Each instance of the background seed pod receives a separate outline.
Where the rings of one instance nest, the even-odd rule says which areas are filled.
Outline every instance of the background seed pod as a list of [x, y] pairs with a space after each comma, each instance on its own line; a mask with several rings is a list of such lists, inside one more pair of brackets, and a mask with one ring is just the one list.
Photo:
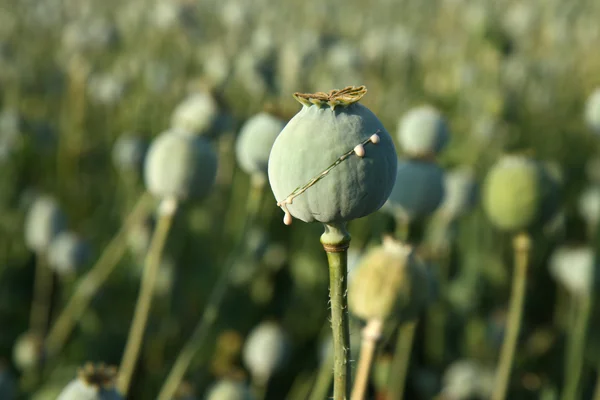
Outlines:
[[600, 88], [596, 88], [592, 93], [587, 100], [585, 111], [585, 120], [588, 125], [595, 133], [600, 134]]
[[398, 170], [394, 187], [387, 202], [386, 207], [391, 213], [405, 217], [413, 220], [423, 218], [432, 214], [440, 205], [444, 197], [444, 171], [437, 164], [425, 161], [405, 159], [398, 162]]
[[270, 153], [268, 172], [270, 184], [277, 201], [283, 201], [295, 190], [311, 181], [334, 163], [337, 159], [368, 139], [376, 132], [380, 139], [378, 144], [368, 143], [364, 145], [365, 157], [359, 157], [354, 154], [347, 157], [330, 171], [326, 176], [297, 197], [287, 207], [291, 215], [305, 222], [317, 221], [327, 223], [353, 220], [369, 214], [379, 209], [384, 203], [393, 187], [397, 163], [394, 145], [389, 135], [379, 120], [369, 109], [357, 103], [345, 107], [339, 106], [333, 111], [327, 104], [323, 107], [317, 105], [305, 106], [292, 118], [277, 138]]
[[556, 249], [551, 256], [549, 264], [551, 274], [557, 282], [561, 284], [572, 294], [578, 296], [585, 296], [590, 295], [594, 287], [595, 269], [594, 250], [589, 247], [569, 247], [563, 246]]
[[236, 144], [236, 155], [238, 163], [243, 170], [250, 175], [257, 174], [266, 175], [268, 170], [268, 160], [271, 149], [275, 140], [285, 125], [285, 122], [267, 113], [263, 112], [250, 118], [241, 128]]
[[468, 167], [461, 167], [444, 174], [444, 197], [439, 210], [448, 220], [453, 220], [463, 215], [469, 211], [475, 206], [477, 199], [478, 189], [472, 169]]
[[557, 188], [558, 184], [550, 174], [538, 163], [522, 156], [504, 156], [489, 171], [484, 184], [483, 201], [483, 206], [491, 222], [501, 229], [512, 231], [526, 229], [538, 224], [545, 223], [556, 211], [558, 200]]
[[37, 334], [26, 332], [16, 339], [13, 349], [13, 361], [16, 367], [21, 371], [26, 371], [38, 366], [42, 356], [43, 344], [42, 338]]
[[30, 249], [37, 252], [42, 252], [47, 250], [52, 241], [66, 226], [66, 218], [55, 199], [49, 196], [43, 195], [35, 199], [28, 212], [25, 221], [25, 242]]
[[84, 241], [75, 233], [65, 231], [57, 235], [48, 248], [48, 263], [53, 270], [60, 275], [66, 275], [74, 273], [79, 269], [89, 260], [91, 251], [89, 245]]
[[453, 399], [485, 398], [489, 398], [493, 384], [494, 373], [488, 368], [486, 368], [475, 361], [469, 360], [459, 360], [450, 365], [444, 374], [443, 383], [442, 394], [447, 397]]
[[79, 369], [77, 378], [68, 383], [56, 400], [122, 400], [122, 396], [118, 392], [115, 387], [115, 383], [116, 369], [112, 368], [108, 368], [101, 364], [96, 366], [90, 363]]
[[246, 384], [229, 379], [223, 379], [214, 384], [209, 390], [206, 399], [209, 400], [253, 400], [254, 397]]
[[436, 155], [444, 148], [449, 140], [449, 129], [445, 119], [438, 110], [431, 106], [426, 105], [414, 108], [410, 110], [400, 119], [397, 132], [397, 138], [404, 153], [412, 157], [417, 157], [429, 155]]
[[578, 205], [578, 209], [579, 213], [587, 223], [589, 227], [595, 229], [595, 227], [600, 218], [600, 187], [593, 185], [594, 186], [589, 186], [583, 190], [579, 197]]
[[249, 335], [244, 346], [243, 355], [244, 362], [252, 375], [258, 382], [266, 383], [277, 370], [281, 368], [289, 350], [288, 345], [289, 345], [287, 336], [279, 324], [272, 322], [263, 322], [252, 330]]
[[144, 177], [148, 191], [160, 198], [174, 197], [179, 200], [200, 200], [210, 192], [215, 180], [217, 167], [217, 158], [210, 143], [201, 137], [189, 135], [179, 131], [172, 130], [163, 133], [154, 140], [149, 150], [145, 163]]
[[122, 173], [141, 173], [148, 145], [144, 139], [134, 134], [127, 133], [120, 136], [113, 145], [112, 154], [112, 160], [115, 167]]
[[171, 127], [192, 133], [202, 135], [210, 135], [219, 116], [219, 108], [214, 98], [208, 92], [201, 92], [192, 94], [183, 100], [174, 110], [171, 119]]

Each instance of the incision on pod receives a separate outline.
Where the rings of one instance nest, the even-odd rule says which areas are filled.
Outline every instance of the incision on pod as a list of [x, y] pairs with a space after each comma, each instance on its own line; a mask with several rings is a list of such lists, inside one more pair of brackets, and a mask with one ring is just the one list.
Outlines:
[[277, 204], [285, 213], [283, 220], [285, 225], [291, 225], [292, 221], [292, 217], [287, 208], [287, 204], [293, 204], [293, 199], [303, 193], [312, 186], [327, 175], [334, 168], [354, 153], [361, 158], [365, 156], [365, 150], [364, 146], [369, 143], [376, 144], [378, 143], [380, 139], [378, 135], [379, 130], [367, 139], [339, 157], [336, 161], [327, 168], [313, 178], [306, 184], [300, 187], [299, 187], [283, 200], [278, 202]]

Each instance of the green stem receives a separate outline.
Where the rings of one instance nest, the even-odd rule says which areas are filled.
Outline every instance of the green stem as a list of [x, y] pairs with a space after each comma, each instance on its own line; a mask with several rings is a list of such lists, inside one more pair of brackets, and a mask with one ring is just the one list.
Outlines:
[[522, 318], [526, 285], [529, 252], [531, 248], [531, 240], [529, 236], [523, 233], [516, 236], [513, 243], [514, 247], [515, 261], [509, 311], [505, 335], [496, 374], [495, 385], [492, 397], [492, 400], [505, 400], [509, 381]]
[[53, 274], [46, 261], [45, 253], [39, 252], [36, 255], [36, 261], [34, 282], [33, 299], [30, 317], [30, 331], [35, 334], [42, 340], [45, 336], [48, 325], [50, 311], [50, 307], [53, 287]]
[[565, 381], [565, 386], [562, 395], [562, 400], [567, 400], [579, 398], [579, 385], [583, 365], [584, 349], [586, 341], [586, 336], [591, 306], [591, 300], [589, 295], [582, 295], [584, 296], [574, 298], [576, 305], [575, 309], [576, 317], [571, 334], [572, 338], [571, 343], [567, 357], [567, 368], [565, 372], [566, 376]]
[[398, 240], [402, 242], [407, 242], [409, 238], [410, 228], [410, 221], [406, 218], [402, 216], [397, 216], [396, 219], [395, 235]]
[[599, 365], [598, 369], [596, 381], [596, 384], [593, 397], [593, 400], [600, 400], [600, 367]]
[[350, 381], [351, 377], [349, 356], [350, 352], [349, 325], [347, 298], [347, 252], [350, 242], [350, 236], [346, 229], [346, 223], [336, 224], [325, 225], [325, 231], [321, 237], [321, 242], [327, 254], [329, 266], [330, 281], [331, 322], [333, 337], [333, 350], [334, 366], [333, 370], [334, 392], [333, 400], [346, 400], [350, 394]]
[[141, 285], [127, 342], [119, 370], [118, 382], [117, 386], [123, 397], [127, 396], [135, 367], [141, 347], [151, 305], [153, 296], [154, 288], [160, 265], [161, 258], [168, 234], [175, 214], [177, 209], [177, 200], [173, 198], [163, 199], [160, 205], [160, 214], [157, 224], [145, 262]]
[[211, 293], [206, 306], [191, 336], [186, 343], [177, 357], [161, 389], [157, 398], [159, 400], [168, 400], [172, 399], [186, 372], [193, 359], [202, 347], [218, 315], [218, 311], [225, 297], [230, 277], [230, 273], [237, 257], [246, 239], [246, 237], [258, 214], [264, 189], [264, 185], [252, 185], [250, 189], [249, 198], [247, 204], [247, 208], [246, 219], [241, 236], [234, 250], [226, 262], [223, 270], [216, 283]]
[[389, 398], [392, 400], [403, 400], [405, 384], [410, 362], [410, 357], [415, 333], [417, 324], [417, 321], [412, 321], [399, 326], [395, 351], [393, 356], [388, 385], [389, 385]]
[[46, 341], [46, 350], [49, 357], [57, 355], [62, 349], [73, 329], [89, 305], [92, 299], [107, 279], [123, 256], [127, 248], [126, 236], [131, 227], [138, 221], [146, 210], [151, 200], [151, 196], [146, 193], [141, 196], [122, 227], [109, 243], [96, 263], [79, 282], [72, 296], [52, 327]]
[[321, 400], [329, 398], [330, 390], [331, 383], [333, 375], [333, 352], [329, 350], [324, 360], [321, 362], [314, 387], [312, 391], [309, 400]]

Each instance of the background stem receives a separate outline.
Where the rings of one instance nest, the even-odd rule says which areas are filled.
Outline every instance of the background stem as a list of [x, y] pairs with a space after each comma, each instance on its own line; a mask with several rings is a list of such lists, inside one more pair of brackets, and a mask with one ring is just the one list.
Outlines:
[[586, 334], [591, 306], [591, 300], [589, 295], [583, 295], [574, 298], [576, 306], [575, 311], [576, 315], [573, 327], [571, 344], [568, 355], [565, 381], [565, 386], [562, 395], [562, 400], [579, 399], [579, 385], [583, 364], [584, 347], [586, 342]]
[[333, 374], [334, 390], [333, 400], [346, 400], [350, 395], [350, 381], [351, 377], [349, 357], [350, 352], [349, 323], [347, 300], [347, 251], [350, 241], [350, 236], [346, 230], [345, 224], [341, 225], [325, 225], [325, 232], [321, 237], [321, 241], [327, 254], [329, 266], [330, 281], [331, 322], [333, 337], [333, 348], [334, 370]]
[[145, 262], [140, 291], [138, 297], [129, 335], [120, 367], [117, 387], [125, 398], [128, 392], [138, 356], [141, 347], [153, 296], [154, 288], [159, 269], [162, 254], [175, 213], [177, 209], [177, 201], [173, 198], [162, 200], [160, 207], [160, 213], [157, 224]]
[[224, 299], [228, 285], [231, 271], [235, 261], [246, 239], [248, 233], [255, 221], [259, 211], [264, 191], [264, 184], [258, 185], [251, 185], [247, 206], [246, 218], [240, 239], [229, 258], [226, 262], [223, 270], [216, 283], [201, 317], [196, 326], [191, 336], [186, 343], [177, 357], [161, 389], [157, 398], [159, 400], [168, 400], [172, 399], [186, 372], [193, 359], [204, 343], [218, 315], [218, 311]]
[[392, 362], [389, 379], [389, 396], [390, 400], [402, 400], [404, 395], [404, 391], [406, 379], [408, 372], [413, 341], [417, 323], [417, 321], [412, 321], [399, 326], [396, 346]]
[[40, 340], [44, 338], [48, 325], [53, 285], [53, 274], [46, 261], [46, 255], [39, 251], [36, 255], [36, 261], [34, 283], [33, 302], [31, 307], [30, 322], [30, 331], [39, 336]]
[[508, 318], [506, 327], [506, 331], [502, 347], [496, 377], [492, 400], [505, 400], [508, 386], [516, 347], [522, 319], [526, 282], [529, 252], [531, 247], [531, 240], [527, 234], [523, 233], [516, 236], [513, 243], [514, 249], [515, 261]]
[[365, 397], [367, 387], [374, 356], [376, 345], [382, 333], [382, 321], [378, 320], [370, 320], [363, 329], [361, 346], [358, 366], [351, 399], [354, 400], [363, 400]]

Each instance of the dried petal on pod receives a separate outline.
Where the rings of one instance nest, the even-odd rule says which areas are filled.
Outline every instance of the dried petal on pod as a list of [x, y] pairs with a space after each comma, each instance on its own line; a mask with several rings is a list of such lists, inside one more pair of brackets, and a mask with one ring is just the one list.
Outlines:
[[289, 348], [289, 341], [287, 335], [279, 324], [272, 322], [263, 322], [254, 328], [249, 335], [244, 346], [243, 357], [245, 363], [255, 380], [264, 384], [281, 368], [287, 356]]
[[210, 143], [202, 137], [175, 130], [169, 130], [158, 136], [151, 145], [146, 158], [144, 175], [146, 186], [149, 192], [160, 198], [166, 198], [173, 197], [179, 200], [199, 200], [208, 195], [214, 183], [217, 169], [217, 157]]
[[586, 103], [585, 112], [585, 120], [588, 125], [595, 133], [600, 134], [600, 88], [597, 88], [588, 98]]
[[285, 125], [285, 122], [276, 117], [264, 112], [262, 112], [252, 117], [242, 126], [236, 144], [236, 155], [238, 163], [243, 170], [249, 175], [258, 174], [266, 176], [268, 169], [268, 162], [271, 149], [275, 140]]
[[550, 259], [549, 265], [552, 276], [571, 293], [576, 296], [585, 296], [590, 295], [593, 289], [594, 275], [595, 269], [594, 250], [588, 246], [576, 247], [571, 247], [563, 246], [556, 249], [553, 253]]
[[405, 154], [412, 157], [418, 157], [435, 156], [445, 147], [449, 139], [449, 130], [446, 120], [438, 110], [431, 106], [427, 105], [411, 109], [406, 114], [402, 116], [398, 126], [397, 134], [397, 138]]
[[430, 289], [424, 266], [415, 257], [410, 246], [386, 237], [383, 245], [371, 249], [362, 259], [356, 269], [348, 290], [348, 302], [350, 312], [366, 321], [374, 319], [385, 321], [391, 319], [398, 319], [406, 321], [414, 318], [422, 308], [429, 297]]
[[121, 400], [122, 396], [117, 391], [115, 387], [116, 367], [108, 367], [103, 364], [96, 365], [88, 363], [78, 370], [78, 377], [69, 383], [58, 396], [57, 400]]
[[254, 397], [247, 385], [241, 382], [230, 379], [222, 379], [214, 384], [209, 390], [206, 399], [209, 400], [253, 400]]
[[127, 133], [120, 136], [113, 145], [112, 156], [114, 166], [121, 172], [140, 172], [142, 169], [148, 145], [144, 139], [134, 134]]
[[171, 127], [177, 129], [200, 135], [206, 135], [211, 134], [219, 117], [219, 109], [217, 103], [210, 93], [206, 92], [199, 92], [190, 95], [186, 98], [177, 106], [173, 112], [171, 120]]
[[477, 183], [475, 181], [473, 170], [468, 167], [460, 167], [445, 174], [444, 185], [444, 198], [439, 210], [448, 219], [453, 220], [463, 215], [472, 209], [476, 203], [478, 191]]
[[555, 179], [542, 164], [523, 156], [507, 155], [500, 159], [489, 171], [484, 184], [483, 197], [483, 206], [491, 222], [501, 229], [512, 231], [527, 229], [535, 225], [547, 222], [555, 213], [558, 206], [558, 183]]
[[438, 208], [442, 201], [444, 196], [444, 170], [436, 164], [423, 160], [410, 159], [406, 160], [399, 160], [395, 184], [386, 205], [386, 209], [390, 211], [394, 214], [412, 220], [423, 218], [429, 216]]
[[[285, 211], [285, 223], [290, 224], [292, 216], [306, 222], [318, 221], [324, 223], [344, 222], [365, 216], [379, 209], [385, 202], [393, 187], [396, 171], [397, 159], [392, 139], [376, 116], [367, 108], [358, 102], [366, 92], [366, 88], [362, 86], [309, 94], [296, 93], [294, 97], [303, 105], [302, 109], [292, 118], [276, 139], [269, 157], [268, 173], [271, 187], [279, 206]], [[361, 144], [364, 149], [363, 157], [358, 156], [354, 149]]]
[[48, 261], [49, 265], [54, 271], [60, 275], [68, 275], [74, 273], [84, 265], [90, 259], [90, 246], [81, 237], [71, 232], [62, 232], [52, 241], [48, 251]]
[[55, 199], [47, 195], [43, 195], [36, 198], [29, 210], [26, 216], [25, 223], [25, 241], [28, 247], [33, 251], [42, 252], [47, 250], [52, 241], [66, 226], [66, 218]]
[[17, 338], [13, 348], [13, 361], [16, 367], [21, 371], [26, 371], [38, 366], [43, 354], [43, 339], [37, 334], [30, 332], [26, 332]]

